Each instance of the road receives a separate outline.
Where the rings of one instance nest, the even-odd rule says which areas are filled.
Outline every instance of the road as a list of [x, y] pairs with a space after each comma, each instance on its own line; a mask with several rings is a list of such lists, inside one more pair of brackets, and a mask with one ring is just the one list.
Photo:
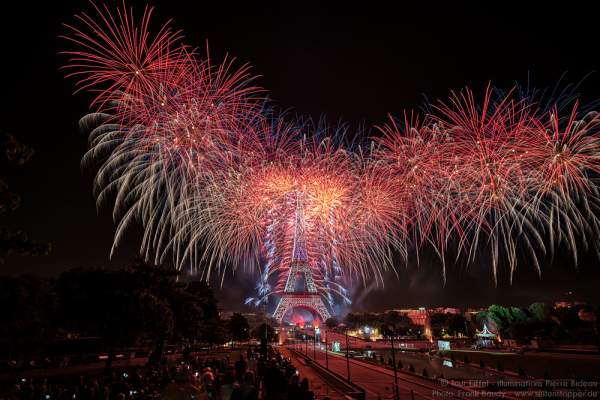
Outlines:
[[310, 383], [310, 389], [315, 393], [315, 398], [320, 399], [327, 397], [333, 400], [345, 400], [344, 394], [339, 391], [325, 380], [308, 365], [304, 363], [285, 347], [280, 347], [279, 349], [284, 356], [290, 358], [298, 370], [301, 379], [307, 377]]
[[[351, 381], [365, 389], [367, 400], [376, 399], [393, 399], [393, 372], [387, 369], [355, 360], [350, 360], [350, 377]], [[432, 399], [441, 397], [435, 394], [435, 390], [445, 393], [444, 397], [451, 397], [460, 398], [457, 394], [457, 390], [452, 388], [442, 386], [424, 378], [417, 377], [404, 373], [398, 373], [398, 382], [400, 399], [410, 399], [413, 394], [415, 400], [424, 399]], [[329, 353], [328, 359], [329, 369], [344, 377], [347, 377], [347, 364], [345, 358]], [[322, 365], [326, 365], [325, 353], [317, 348], [316, 353], [316, 360]], [[313, 348], [309, 347], [308, 355], [313, 358]], [[305, 351], [304, 346], [300, 345], [296, 345], [298, 350]]]

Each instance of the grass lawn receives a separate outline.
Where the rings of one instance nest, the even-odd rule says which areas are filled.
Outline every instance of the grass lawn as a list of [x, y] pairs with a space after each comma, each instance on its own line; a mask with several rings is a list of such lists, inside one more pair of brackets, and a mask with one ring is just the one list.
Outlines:
[[536, 353], [530, 352], [522, 355], [513, 353], [507, 353], [490, 351], [464, 350], [452, 350], [445, 353], [449, 355], [453, 353], [457, 361], [464, 361], [464, 357], [467, 356], [470, 363], [479, 364], [481, 360], [486, 367], [497, 368], [499, 363], [503, 367], [505, 371], [518, 372], [519, 367], [523, 368], [527, 375], [544, 378], [546, 374], [551, 378], [573, 378], [592, 377], [598, 374], [600, 370], [600, 358], [580, 355], [560, 354], [562, 355], [546, 355], [542, 353]]

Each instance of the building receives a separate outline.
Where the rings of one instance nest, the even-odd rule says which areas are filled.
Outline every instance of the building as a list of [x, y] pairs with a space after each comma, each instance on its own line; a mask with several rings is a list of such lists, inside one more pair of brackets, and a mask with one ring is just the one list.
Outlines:
[[419, 326], [423, 326], [424, 327], [429, 326], [429, 314], [428, 310], [423, 307], [416, 309], [402, 309], [392, 310], [409, 318], [412, 324]]
[[554, 308], [557, 309], [565, 308], [569, 308], [586, 305], [586, 303], [581, 301], [558, 301], [554, 303]]
[[438, 308], [429, 309], [429, 313], [431, 314], [435, 313], [442, 314], [454, 314], [458, 315], [461, 314], [461, 310], [459, 308], [451, 307], [436, 307]]
[[481, 312], [487, 311], [487, 308], [468, 308], [464, 313], [463, 315], [467, 321], [475, 321], [476, 316]]

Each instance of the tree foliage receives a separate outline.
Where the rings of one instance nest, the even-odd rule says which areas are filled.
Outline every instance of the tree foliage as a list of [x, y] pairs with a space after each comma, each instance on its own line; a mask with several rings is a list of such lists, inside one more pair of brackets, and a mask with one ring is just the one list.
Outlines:
[[[37, 255], [44, 255], [50, 253], [50, 244], [40, 241], [30, 240], [25, 232], [21, 230], [9, 227], [7, 223], [3, 222], [0, 226], [0, 263], [7, 256], [14, 254]], [[21, 143], [12, 136], [4, 132], [0, 132], [0, 171], [4, 172], [20, 166], [29, 161], [33, 154], [33, 150]], [[0, 176], [0, 217], [5, 217], [19, 208], [21, 204], [21, 198], [18, 194], [11, 192], [5, 176]]]
[[247, 319], [242, 315], [238, 313], [234, 313], [228, 321], [226, 325], [230, 340], [237, 342], [241, 342], [249, 340], [250, 328]]
[[340, 322], [339, 321], [336, 317], [329, 317], [325, 322], [325, 326], [330, 329], [332, 329], [338, 326]]
[[188, 342], [223, 343], [225, 336], [222, 322], [219, 318], [216, 300], [209, 286], [203, 282], [178, 282], [176, 272], [138, 261], [127, 268], [112, 270], [93, 268], [78, 268], [63, 273], [55, 280], [45, 280], [26, 276], [17, 278], [0, 277], [0, 344], [11, 344], [13, 353], [17, 354], [19, 348], [38, 350], [56, 338], [57, 334], [70, 337], [95, 337], [100, 339], [109, 356], [118, 348], [135, 344], [152, 343], [156, 360], [161, 359], [163, 346], [166, 341]]
[[19, 277], [0, 277], [0, 347], [6, 356], [13, 357], [42, 353], [45, 346], [55, 337], [56, 331], [55, 317], [56, 313], [56, 297], [50, 280], [31, 276], [23, 276]]
[[252, 338], [259, 340], [266, 338], [267, 342], [276, 342], [278, 339], [275, 329], [270, 325], [266, 323], [262, 323], [253, 329], [251, 333]]

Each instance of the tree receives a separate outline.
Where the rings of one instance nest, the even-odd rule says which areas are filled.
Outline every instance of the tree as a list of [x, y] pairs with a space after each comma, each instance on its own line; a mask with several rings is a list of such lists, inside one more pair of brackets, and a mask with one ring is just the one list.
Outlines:
[[104, 350], [108, 353], [106, 368], [110, 367], [117, 349], [142, 342], [153, 344], [152, 361], [159, 362], [162, 358], [164, 343], [172, 338], [181, 341], [203, 340], [212, 343], [223, 343], [226, 337], [223, 324], [219, 318], [217, 303], [208, 284], [196, 282], [186, 283], [175, 280], [178, 274], [175, 270], [166, 269], [136, 260], [131, 267], [115, 270], [92, 268], [78, 268], [62, 273], [56, 281], [27, 276], [19, 277], [0, 277], [0, 351], [5, 350], [3, 355], [23, 356], [29, 354], [42, 355], [46, 347], [60, 332], [70, 337], [98, 337]]
[[466, 335], [468, 334], [467, 329], [467, 322], [463, 315], [459, 314], [452, 314], [448, 317], [447, 324], [447, 330], [453, 335], [458, 335], [458, 333], [462, 333]]
[[[223, 344], [226, 340], [226, 335], [224, 323], [220, 318], [216, 299], [213, 291], [205, 281], [192, 281], [185, 284], [185, 291], [188, 295], [185, 297], [187, 306], [193, 309], [192, 314], [197, 315], [192, 317], [187, 312], [186, 318], [177, 318], [178, 321], [176, 331], [182, 330], [182, 335], [191, 341], [199, 341], [210, 344]], [[196, 319], [191, 322], [186, 322], [185, 319]], [[200, 319], [196, 316], [201, 314]]]
[[466, 322], [465, 317], [459, 314], [439, 313], [435, 313], [430, 315], [430, 323], [432, 331], [435, 336], [441, 336], [443, 332], [456, 336], [459, 332], [465, 334], [467, 334]]
[[551, 311], [549, 306], [545, 303], [541, 302], [536, 302], [529, 305], [528, 309], [533, 318], [539, 321], [546, 321], [550, 316]]
[[383, 324], [390, 330], [392, 334], [397, 335], [403, 335], [407, 332], [411, 325], [410, 319], [406, 316], [399, 313], [395, 311], [389, 311], [384, 314], [382, 320]]
[[[145, 297], [140, 293], [141, 283], [139, 277], [130, 270], [109, 271], [100, 269], [85, 269], [81, 268], [62, 273], [56, 284], [56, 290], [58, 297], [58, 319], [61, 325], [68, 331], [87, 336], [102, 336], [108, 355], [106, 367], [110, 369], [116, 348], [134, 343], [143, 333], [145, 328], [152, 326], [151, 319], [168, 319], [169, 315], [164, 316], [153, 312], [165, 309], [155, 304], [147, 305], [142, 303], [150, 297]], [[155, 326], [159, 326], [160, 322], [156, 322]], [[166, 321], [161, 323], [171, 323]]]
[[335, 317], [329, 317], [325, 322], [326, 327], [329, 329], [333, 329], [338, 326], [339, 322], [339, 320]]
[[535, 337], [542, 337], [546, 336], [544, 329], [544, 323], [539, 321], [533, 320], [522, 322], [515, 322], [508, 327], [504, 330], [506, 335], [512, 339], [527, 340], [531, 339]]
[[164, 342], [172, 335], [175, 323], [173, 313], [169, 303], [167, 300], [158, 296], [150, 290], [147, 289], [140, 292], [138, 300], [143, 322], [143, 332], [149, 336], [154, 342], [153, 350], [149, 362], [151, 364], [159, 364], [163, 357]]
[[138, 257], [127, 271], [132, 274], [132, 278], [135, 282], [137, 290], [132, 293], [134, 305], [138, 307], [142, 319], [142, 335], [153, 342], [152, 356], [148, 362], [153, 363], [158, 363], [162, 360], [165, 341], [171, 338], [174, 332], [178, 332], [178, 338], [186, 338], [194, 334], [202, 317], [202, 312], [196, 300], [202, 301], [185, 292], [185, 284], [176, 281], [179, 271], [148, 263]]
[[349, 313], [344, 317], [344, 322], [347, 328], [351, 329], [355, 329], [359, 327], [364, 325], [364, 322], [361, 314], [353, 313]]
[[528, 317], [524, 310], [518, 307], [510, 307], [511, 321], [511, 323], [521, 323], [527, 321]]
[[430, 326], [434, 337], [438, 337], [442, 336], [442, 331], [446, 329], [447, 325], [448, 315], [443, 313], [432, 313], [430, 316]]
[[382, 318], [378, 314], [372, 313], [364, 313], [361, 317], [363, 324], [364, 325], [371, 326], [375, 326], [381, 323], [382, 322]]
[[201, 332], [201, 340], [205, 343], [212, 345], [219, 344], [224, 344], [227, 340], [228, 334], [227, 332], [226, 321], [223, 321], [218, 318], [212, 318], [214, 319], [209, 319], [203, 324], [203, 328]]
[[266, 338], [268, 342], [274, 342], [278, 340], [277, 335], [275, 330], [270, 324], [263, 323], [258, 326], [252, 330], [251, 334], [252, 338], [259, 340]]
[[[5, 223], [0, 228], [0, 262], [2, 262], [6, 256], [13, 254], [38, 255], [44, 255], [50, 253], [50, 244], [43, 242], [30, 240], [24, 231], [10, 229]], [[6, 133], [0, 132], [0, 171], [7, 171], [14, 167], [18, 167], [29, 161], [33, 154], [33, 150], [18, 141], [12, 136]], [[21, 203], [20, 196], [10, 191], [8, 185], [4, 179], [0, 176], [0, 217], [3, 217], [16, 210], [20, 207]]]
[[501, 331], [506, 328], [514, 321], [514, 317], [508, 308], [498, 305], [491, 305], [488, 309], [487, 316], [489, 321], [493, 322], [493, 324], [497, 329]]
[[55, 314], [56, 310], [56, 296], [52, 288], [52, 281], [31, 276], [23, 276], [19, 277], [0, 277], [0, 347], [9, 359], [32, 354], [41, 355], [47, 344], [54, 339], [56, 332]]
[[238, 313], [234, 313], [227, 323], [227, 328], [231, 341], [237, 342], [241, 342], [249, 340], [249, 325], [247, 319], [242, 315]]

